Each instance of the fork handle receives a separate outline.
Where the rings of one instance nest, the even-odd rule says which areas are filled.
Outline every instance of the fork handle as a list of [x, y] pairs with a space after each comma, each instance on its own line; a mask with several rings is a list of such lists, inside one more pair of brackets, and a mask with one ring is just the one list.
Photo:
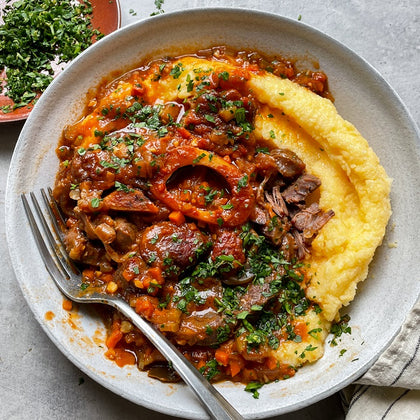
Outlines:
[[238, 412], [182, 354], [163, 334], [146, 321], [131, 308], [127, 302], [119, 300], [114, 300], [110, 299], [108, 303], [113, 306], [126, 316], [148, 338], [167, 360], [171, 362], [174, 368], [184, 381], [194, 392], [211, 418], [219, 420], [239, 420], [244, 419]]

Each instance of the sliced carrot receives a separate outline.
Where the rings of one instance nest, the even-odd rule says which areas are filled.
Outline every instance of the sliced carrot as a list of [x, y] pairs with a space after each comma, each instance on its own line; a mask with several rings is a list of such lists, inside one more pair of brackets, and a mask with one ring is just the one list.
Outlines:
[[135, 308], [136, 312], [143, 315], [148, 319], [152, 316], [155, 309], [155, 307], [151, 301], [146, 297], [148, 296], [143, 296], [139, 298], [138, 298], [136, 302]]
[[182, 212], [178, 211], [174, 211], [169, 214], [169, 220], [178, 226], [185, 222], [185, 218]]
[[113, 275], [109, 273], [103, 273], [100, 275], [100, 279], [105, 282], [108, 283], [112, 281], [113, 281]]
[[134, 277], [135, 276], [133, 272], [129, 270], [129, 268], [123, 270], [122, 275], [126, 281], [131, 281]]
[[300, 322], [296, 322], [294, 326], [294, 333], [297, 335], [301, 336], [302, 340], [302, 341], [306, 341], [308, 337], [308, 332], [307, 334], [308, 329], [306, 323], [301, 321]]
[[114, 329], [106, 341], [106, 344], [108, 348], [113, 349], [122, 338], [123, 336], [122, 332], [118, 329]]
[[224, 366], [227, 366], [229, 359], [229, 353], [228, 353], [220, 348], [216, 350], [215, 354], [215, 358], [218, 362]]
[[159, 267], [151, 267], [153, 268], [149, 268], [148, 273], [150, 277], [156, 281], [160, 285], [164, 283], [164, 279], [162, 273], [162, 269]]
[[136, 361], [135, 355], [123, 348], [117, 348], [115, 349], [114, 350], [114, 359], [118, 366], [122, 367], [126, 365], [133, 365], [137, 362]]
[[266, 362], [265, 362], [268, 369], [272, 370], [276, 368], [278, 365], [277, 359], [275, 357], [271, 356], [269, 356], [268, 358], [267, 356]]
[[87, 280], [93, 281], [95, 274], [93, 269], [88, 268], [83, 270], [83, 277], [86, 281]]
[[203, 360], [200, 360], [197, 364], [197, 369], [199, 369], [205, 366], [206, 364], [207, 363]]
[[230, 368], [231, 376], [233, 377], [237, 375], [241, 370], [243, 366], [242, 365], [238, 360], [230, 360], [229, 364]]

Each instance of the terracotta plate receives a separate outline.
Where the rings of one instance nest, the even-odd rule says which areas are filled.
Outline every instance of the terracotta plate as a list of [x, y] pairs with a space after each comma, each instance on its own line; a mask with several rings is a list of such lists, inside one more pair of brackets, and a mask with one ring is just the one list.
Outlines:
[[[96, 29], [100, 30], [103, 34], [107, 35], [120, 27], [121, 19], [119, 0], [90, 0], [93, 8], [92, 21], [92, 26]], [[34, 106], [30, 105], [18, 108], [11, 112], [5, 114], [0, 108], [0, 123], [26, 119]], [[6, 105], [12, 105], [13, 101], [5, 95], [0, 94], [0, 107]], [[0, 0], [0, 14], [6, 4], [6, 0]], [[5, 71], [0, 74], [0, 81], [5, 75]]]

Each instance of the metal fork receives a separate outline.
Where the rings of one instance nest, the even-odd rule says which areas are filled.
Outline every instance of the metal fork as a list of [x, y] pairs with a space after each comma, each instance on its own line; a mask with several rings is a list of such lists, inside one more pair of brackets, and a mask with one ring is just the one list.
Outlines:
[[74, 301], [82, 303], [100, 303], [107, 304], [115, 308], [127, 317], [151, 342], [172, 365], [180, 376], [196, 395], [211, 418], [220, 420], [225, 419], [240, 419], [244, 418], [232, 406], [182, 354], [163, 334], [140, 316], [123, 300], [115, 296], [96, 292], [80, 294], [81, 273], [68, 256], [62, 241], [62, 229], [59, 224], [64, 220], [58, 222], [56, 217], [60, 217], [60, 212], [49, 188], [48, 194], [41, 188], [42, 200], [49, 216], [46, 217], [36, 196], [32, 191], [29, 195], [32, 203], [32, 207], [25, 194], [21, 195], [24, 208], [34, 237], [46, 268], [58, 287], [65, 296]]

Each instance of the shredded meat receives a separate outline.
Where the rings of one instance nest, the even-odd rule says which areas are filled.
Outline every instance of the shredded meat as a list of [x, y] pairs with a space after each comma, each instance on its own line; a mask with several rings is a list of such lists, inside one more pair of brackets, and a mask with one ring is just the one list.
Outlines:
[[273, 216], [261, 229], [261, 231], [266, 238], [270, 240], [274, 245], [279, 246], [282, 242], [284, 235], [289, 231], [291, 226], [290, 221], [286, 216], [281, 218], [277, 216]]
[[306, 243], [313, 238], [322, 228], [334, 215], [334, 211], [330, 210], [324, 213], [319, 207], [317, 203], [312, 203], [310, 206], [296, 213], [292, 219], [292, 223], [296, 229], [303, 233], [304, 238]]
[[289, 204], [299, 204], [304, 202], [310, 194], [318, 188], [322, 184], [319, 178], [313, 175], [305, 173], [301, 176], [292, 184], [283, 191], [282, 195], [284, 200]]
[[65, 244], [70, 257], [74, 260], [78, 261], [82, 261], [83, 256], [87, 245], [87, 239], [78, 225], [77, 220], [68, 218], [67, 225], [68, 229], [65, 236]]
[[244, 311], [253, 312], [255, 306], [263, 308], [267, 303], [267, 302], [276, 297], [280, 293], [280, 289], [273, 289], [272, 286], [273, 281], [281, 276], [282, 273], [273, 273], [265, 278], [263, 282], [251, 283], [248, 287], [244, 295], [240, 299], [239, 308], [238, 312]]
[[288, 210], [283, 198], [280, 192], [280, 188], [277, 186], [273, 188], [271, 196], [266, 190], [265, 195], [265, 196], [268, 202], [271, 206], [273, 210], [279, 217], [288, 216]]

